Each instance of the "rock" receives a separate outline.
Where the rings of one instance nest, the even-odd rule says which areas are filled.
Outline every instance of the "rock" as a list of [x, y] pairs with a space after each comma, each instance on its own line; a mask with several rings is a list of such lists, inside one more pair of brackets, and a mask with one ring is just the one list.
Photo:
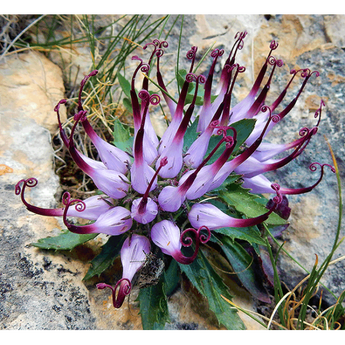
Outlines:
[[[0, 79], [1, 108], [2, 114], [2, 119], [9, 119], [15, 117], [14, 110], [21, 113], [21, 117], [34, 119], [36, 123], [52, 132], [56, 130], [56, 114], [53, 110], [55, 106], [64, 94], [64, 88], [61, 70], [42, 54], [33, 51], [31, 52], [5, 57], [1, 64]], [[66, 118], [63, 108], [61, 114], [62, 122]], [[4, 126], [7, 121], [3, 121]]]
[[39, 185], [26, 195], [30, 203], [44, 207], [51, 208], [56, 207], [55, 195], [59, 189], [59, 181], [53, 170], [52, 162], [53, 152], [50, 141], [50, 131], [56, 131], [56, 120], [53, 106], [65, 95], [60, 70], [41, 54], [31, 52], [7, 58], [0, 71], [2, 101], [1, 106], [1, 163], [8, 167], [0, 178], [1, 230], [0, 278], [1, 304], [0, 311], [1, 329], [94, 329], [95, 319], [91, 312], [87, 289], [79, 282], [83, 265], [70, 258], [68, 254], [60, 256], [40, 251], [29, 245], [40, 238], [55, 235], [60, 232], [61, 224], [55, 218], [47, 218], [31, 214], [26, 210], [19, 197], [14, 194], [15, 185], [21, 178], [38, 177]]

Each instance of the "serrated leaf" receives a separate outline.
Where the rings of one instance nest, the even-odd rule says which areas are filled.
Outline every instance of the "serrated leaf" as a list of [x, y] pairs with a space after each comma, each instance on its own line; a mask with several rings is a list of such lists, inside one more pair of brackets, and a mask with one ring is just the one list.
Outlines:
[[228, 329], [235, 330], [245, 329], [245, 326], [235, 310], [230, 308], [228, 304], [221, 296], [222, 295], [231, 301], [232, 297], [222, 279], [214, 270], [202, 252], [200, 250], [197, 258], [189, 265], [179, 264], [181, 271], [185, 273], [188, 278], [201, 294], [207, 298], [210, 310], [214, 312], [219, 322]]
[[237, 239], [245, 240], [246, 241], [252, 245], [254, 243], [261, 245], [265, 245], [265, 241], [261, 238], [259, 230], [255, 227], [250, 227], [240, 228], [228, 227], [230, 228], [226, 228], [216, 229], [212, 231], [226, 236], [231, 238], [232, 240]]
[[[229, 205], [235, 207], [237, 211], [238, 211], [246, 215], [246, 217], [250, 218], [257, 217], [269, 211], [265, 206], [264, 199], [267, 204], [267, 199], [254, 194], [250, 193], [248, 189], [244, 189], [238, 184], [232, 184], [227, 188], [219, 191], [219, 197], [225, 202]], [[282, 225], [286, 223], [286, 221], [273, 212], [268, 218], [265, 222], [271, 225]]]
[[164, 284], [162, 278], [158, 284], [150, 286], [146, 288], [139, 290], [139, 294], [138, 298], [140, 305], [140, 313], [142, 321], [142, 325], [144, 330], [160, 330], [164, 329], [165, 324], [170, 321], [169, 316], [168, 308], [167, 299], [164, 289]]
[[99, 234], [77, 234], [66, 230], [66, 232], [54, 237], [48, 237], [39, 239], [37, 243], [30, 243], [34, 246], [42, 249], [53, 250], [71, 250], [77, 246], [82, 244], [96, 237]]
[[91, 265], [88, 271], [84, 277], [83, 280], [89, 279], [95, 276], [98, 276], [108, 268], [113, 265], [115, 258], [120, 255], [120, 251], [125, 238], [117, 236], [111, 236], [108, 240], [102, 247], [101, 253], [94, 258], [91, 262]]

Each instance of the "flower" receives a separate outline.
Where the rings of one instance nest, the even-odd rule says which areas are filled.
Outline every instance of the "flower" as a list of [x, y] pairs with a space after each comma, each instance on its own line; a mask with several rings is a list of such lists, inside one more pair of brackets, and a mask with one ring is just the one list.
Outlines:
[[[184, 264], [189, 264], [194, 261], [197, 255], [200, 243], [206, 243], [210, 239], [211, 235], [210, 229], [205, 226], [200, 226], [198, 230], [191, 228], [184, 230], [181, 234], [178, 226], [172, 222], [168, 220], [164, 220], [157, 223], [152, 227], [151, 232], [151, 238], [153, 242], [161, 249], [163, 253], [171, 256], [177, 261]], [[192, 239], [189, 237], [183, 239], [184, 235], [188, 232], [194, 232], [196, 239], [196, 247], [193, 255], [189, 257], [184, 256], [181, 251], [182, 245], [188, 247], [192, 245]], [[200, 231], [204, 229], [208, 232], [207, 236]]]
[[[62, 216], [65, 224], [70, 231], [78, 234], [101, 233], [109, 235], [126, 237], [121, 252], [123, 275], [114, 288], [107, 284], [98, 284], [98, 288], [112, 288], [114, 307], [119, 308], [132, 287], [131, 282], [134, 275], [141, 267], [151, 249], [150, 241], [165, 254], [172, 257], [181, 264], [189, 264], [197, 258], [199, 247], [210, 239], [212, 230], [224, 227], [246, 227], [256, 225], [266, 220], [272, 212], [284, 214], [284, 219], [289, 215], [285, 194], [296, 194], [308, 192], [317, 186], [323, 177], [325, 164], [314, 163], [309, 167], [313, 171], [320, 165], [322, 172], [319, 180], [311, 186], [298, 189], [283, 188], [267, 179], [263, 174], [281, 168], [302, 154], [308, 144], [317, 131], [320, 122], [322, 103], [316, 114], [318, 124], [312, 129], [302, 128], [300, 132], [301, 138], [287, 144], [274, 145], [263, 141], [269, 131], [291, 111], [312, 75], [318, 76], [318, 72], [305, 69], [291, 72], [292, 76], [283, 91], [271, 105], [265, 104], [273, 75], [284, 63], [271, 55], [279, 47], [275, 41], [271, 41], [269, 53], [247, 97], [232, 107], [231, 100], [238, 76], [246, 70], [236, 62], [236, 56], [242, 48], [247, 32], [235, 35], [235, 42], [225, 62], [214, 100], [211, 91], [216, 61], [223, 56], [224, 50], [216, 49], [211, 52], [213, 62], [207, 77], [192, 73], [197, 52], [197, 47], [192, 47], [186, 54], [191, 63], [176, 104], [171, 100], [159, 66], [160, 60], [169, 44], [156, 40], [144, 46], [145, 51], [150, 45], [154, 48], [147, 65], [137, 55], [131, 59], [139, 62], [131, 80], [130, 96], [133, 112], [134, 138], [132, 150], [125, 152], [100, 138], [90, 124], [82, 103], [82, 91], [89, 78], [97, 75], [98, 71], [93, 71], [82, 80], [79, 94], [77, 112], [74, 116], [74, 122], [69, 138], [61, 123], [59, 109], [67, 100], [61, 100], [54, 109], [57, 115], [61, 138], [78, 167], [88, 175], [103, 194], [83, 200], [72, 200], [68, 192], [63, 195], [63, 207], [55, 209], [40, 208], [28, 203], [24, 195], [26, 187], [34, 187], [38, 183], [35, 178], [19, 181], [15, 190], [29, 211], [45, 216]], [[267, 212], [255, 218], [232, 218], [213, 205], [202, 201], [222, 185], [232, 173], [240, 175], [242, 186], [249, 189], [254, 193], [276, 193], [275, 197], [267, 203]], [[161, 103], [160, 95], [149, 92], [149, 79], [145, 77], [140, 92], [135, 91], [135, 80], [138, 73], [147, 74], [156, 56], [156, 78], [171, 114], [171, 122], [162, 137], [158, 138], [153, 129], [150, 119], [150, 107]], [[77, 150], [73, 138], [79, 122], [98, 151], [100, 161], [91, 159]], [[281, 112], [277, 114], [276, 110], [288, 93], [288, 88], [299, 73], [302, 79], [301, 86], [297, 94]], [[243, 119], [255, 119], [255, 127], [242, 144], [235, 125]], [[185, 148], [185, 137], [192, 121], [197, 121], [197, 137], [189, 148]], [[81, 217], [94, 222], [86, 225], [77, 225], [70, 222], [68, 217]], [[186, 237], [187, 232], [194, 235], [194, 253], [186, 257], [182, 252], [183, 247], [190, 247], [193, 242], [192, 237]], [[178, 222], [181, 213], [188, 220], [192, 227], [181, 229], [182, 222]], [[204, 88], [202, 104], [198, 109], [197, 102], [202, 84]], [[283, 158], [275, 159], [274, 157], [289, 150], [293, 150]], [[263, 81], [270, 67], [271, 69], [264, 85]], [[191, 94], [189, 90], [192, 83], [194, 88]], [[284, 206], [278, 207], [283, 200]]]
[[[147, 237], [139, 235], [134, 234], [130, 237], [127, 237], [122, 246], [121, 251], [121, 260], [123, 268], [123, 272], [122, 277], [116, 284], [114, 288], [112, 286], [102, 283], [96, 285], [98, 289], [110, 288], [112, 291], [113, 304], [115, 308], [121, 307], [125, 297], [130, 293], [131, 289], [131, 282], [135, 274], [143, 265], [145, 261], [146, 257], [150, 251], [150, 242]], [[119, 291], [117, 295], [116, 293], [117, 289], [119, 286]]]

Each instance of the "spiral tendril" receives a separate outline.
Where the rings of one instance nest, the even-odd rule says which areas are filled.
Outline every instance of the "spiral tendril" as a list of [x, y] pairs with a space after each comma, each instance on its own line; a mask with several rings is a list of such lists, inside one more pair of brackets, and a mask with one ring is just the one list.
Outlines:
[[[186, 229], [181, 233], [180, 240], [181, 244], [186, 247], [190, 247], [193, 243], [193, 239], [189, 236], [184, 238], [184, 237], [187, 232], [191, 232], [194, 233], [197, 245], [199, 243], [203, 244], [207, 243], [211, 236], [211, 232], [209, 228], [205, 226], [201, 226], [198, 230], [191, 228]], [[207, 232], [207, 236], [204, 235], [206, 234], [201, 233], [201, 230], [206, 230]]]
[[132, 60], [136, 60], [141, 62], [140, 63], [137, 68], [133, 75], [132, 79], [135, 78], [136, 74], [139, 69], [144, 73], [147, 73], [150, 69], [150, 68], [149, 64], [143, 63], [143, 60], [137, 56], [132, 56]]
[[214, 49], [211, 53], [211, 57], [215, 58], [218, 57], [222, 56], [224, 54], [224, 50], [223, 49], [219, 49], [218, 48]]
[[75, 206], [76, 211], [81, 212], [85, 210], [86, 209], [86, 205], [85, 204], [82, 200], [78, 199], [75, 199], [71, 200], [71, 196], [69, 192], [65, 192], [62, 197], [62, 202], [65, 207], [65, 209], [63, 215], [63, 220], [65, 225], [69, 228], [71, 227], [71, 225], [67, 220], [67, 212], [72, 203], [77, 203]]
[[317, 170], [317, 166], [320, 166], [322, 171], [322, 175], [324, 171], [324, 169], [325, 165], [326, 166], [330, 168], [333, 173], [337, 172], [336, 171], [334, 167], [329, 164], [321, 164], [317, 162], [314, 162], [309, 165], [309, 169], [313, 172]]
[[190, 50], [188, 51], [186, 55], [187, 59], [191, 60], [194, 59], [197, 51], [197, 47], [196, 46], [192, 46]]
[[270, 48], [272, 51], [277, 49], [278, 45], [279, 45], [277, 41], [273, 40], [270, 42]]
[[282, 202], [283, 198], [283, 197], [280, 191], [280, 185], [276, 183], [272, 183], [274, 184], [271, 184], [271, 188], [275, 191], [277, 195], [273, 198], [273, 202], [275, 203], [274, 207], [275, 207]]
[[[116, 308], [120, 308], [122, 305], [125, 297], [130, 293], [131, 289], [131, 284], [130, 280], [126, 278], [121, 278], [116, 284], [114, 288], [110, 285], [104, 283], [100, 283], [96, 285], [98, 289], [102, 289], [109, 288], [112, 290], [112, 294], [113, 306]], [[117, 296], [116, 295], [116, 291], [120, 285], [120, 289]], [[128, 283], [122, 287], [121, 284], [124, 281]]]

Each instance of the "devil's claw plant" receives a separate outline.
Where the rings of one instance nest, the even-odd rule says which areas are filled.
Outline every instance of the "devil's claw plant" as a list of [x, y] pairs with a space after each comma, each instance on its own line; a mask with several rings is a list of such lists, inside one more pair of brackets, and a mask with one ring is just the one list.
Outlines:
[[[24, 194], [27, 187], [33, 187], [38, 183], [35, 178], [18, 181], [16, 191], [29, 211], [45, 216], [61, 216], [68, 231], [56, 238], [46, 238], [34, 244], [43, 248], [58, 248], [51, 244], [63, 237], [79, 235], [74, 245], [85, 242], [100, 233], [109, 235], [108, 242], [102, 247], [102, 251], [93, 261], [86, 278], [99, 275], [113, 263], [115, 258], [120, 254], [123, 269], [122, 276], [114, 286], [108, 282], [97, 284], [98, 289], [109, 288], [112, 292], [113, 306], [118, 309], [134, 287], [142, 270], [146, 268], [146, 283], [141, 285], [138, 298], [144, 328], [163, 328], [168, 319], [167, 298], [177, 286], [182, 272], [208, 301], [211, 310], [215, 312], [219, 322], [228, 328], [244, 328], [234, 309], [230, 309], [222, 297], [231, 298], [228, 289], [209, 261], [205, 247], [216, 249], [228, 260], [246, 289], [259, 299], [266, 302], [270, 300], [262, 282], [271, 280], [269, 262], [264, 260], [265, 243], [257, 226], [264, 222], [276, 235], [286, 228], [289, 209], [286, 195], [305, 193], [317, 186], [323, 177], [325, 164], [312, 163], [309, 170], [314, 171], [320, 166], [320, 176], [313, 185], [298, 189], [284, 188], [266, 178], [263, 173], [280, 169], [300, 155], [317, 132], [320, 123], [323, 100], [315, 115], [317, 122], [313, 128], [301, 128], [299, 138], [290, 143], [272, 144], [262, 140], [291, 111], [310, 78], [319, 74], [308, 69], [291, 70], [291, 77], [280, 94], [270, 105], [266, 99], [273, 75], [284, 63], [272, 55], [278, 44], [272, 40], [268, 55], [247, 97], [235, 105], [230, 104], [238, 76], [246, 70], [234, 60], [243, 46], [246, 32], [236, 34], [234, 45], [224, 63], [216, 93], [212, 94], [212, 83], [216, 62], [222, 58], [224, 50], [214, 49], [211, 54], [213, 61], [207, 77], [193, 73], [197, 47], [192, 47], [186, 54], [191, 63], [189, 71], [180, 85], [181, 89], [177, 102], [171, 97], [160, 70], [160, 61], [168, 45], [166, 41], [154, 40], [143, 48], [154, 47], [146, 65], [137, 55], [131, 58], [139, 63], [127, 85], [133, 114], [134, 135], [124, 143], [119, 139], [126, 130], [125, 126], [117, 122], [114, 140], [122, 149], [101, 139], [91, 125], [82, 101], [83, 89], [88, 79], [97, 75], [97, 71], [92, 72], [84, 78], [81, 84], [74, 124], [68, 136], [60, 120], [59, 107], [67, 101], [62, 99], [55, 108], [59, 125], [61, 138], [78, 167], [93, 180], [100, 193], [85, 200], [73, 200], [68, 192], [64, 193], [61, 208], [53, 209], [40, 208], [27, 203]], [[161, 101], [160, 95], [148, 91], [152, 79], [147, 75], [156, 58], [156, 86], [161, 91], [171, 115], [171, 121], [161, 139], [156, 135], [150, 120], [150, 109]], [[73, 137], [80, 123], [98, 151], [99, 160], [90, 159], [77, 149]], [[299, 91], [281, 111], [277, 111], [283, 100], [290, 97], [288, 90], [293, 80], [301, 79]], [[141, 90], [135, 90], [135, 81], [139, 71], [145, 75]], [[70, 217], [80, 217], [90, 221], [86, 226], [73, 223]], [[264, 198], [261, 193], [273, 194], [271, 201]]]

